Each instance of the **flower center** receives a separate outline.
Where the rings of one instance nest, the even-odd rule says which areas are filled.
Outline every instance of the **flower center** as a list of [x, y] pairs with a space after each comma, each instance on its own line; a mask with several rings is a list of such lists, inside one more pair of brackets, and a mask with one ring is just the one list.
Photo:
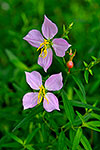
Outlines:
[[44, 39], [44, 42], [40, 44], [39, 49], [38, 47], [37, 51], [40, 50], [41, 50], [40, 57], [41, 57], [45, 58], [47, 55], [47, 49], [49, 44], [48, 40]]
[[41, 103], [42, 99], [45, 98], [46, 99], [48, 104], [49, 104], [49, 102], [47, 98], [45, 96], [46, 92], [45, 94], [45, 89], [43, 85], [40, 85], [42, 86], [38, 88], [40, 88], [38, 96], [38, 101], [37, 102], [38, 104]]

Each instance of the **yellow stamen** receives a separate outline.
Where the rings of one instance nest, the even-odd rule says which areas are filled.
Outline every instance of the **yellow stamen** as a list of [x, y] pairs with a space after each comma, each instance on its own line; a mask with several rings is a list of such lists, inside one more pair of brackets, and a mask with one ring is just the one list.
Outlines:
[[[47, 56], [47, 45], [49, 45], [49, 42], [46, 39], [44, 39], [44, 42], [40, 44], [39, 48], [37, 49], [37, 51], [41, 49], [40, 57], [42, 57], [45, 58]], [[43, 46], [43, 47], [42, 46]], [[44, 52], [44, 53], [43, 53]], [[43, 55], [44, 54], [44, 55]]]
[[49, 103], [48, 99], [44, 96], [44, 97], [47, 101], [47, 104], [49, 104]]
[[40, 90], [38, 95], [38, 99], [37, 103], [39, 104], [42, 100], [41, 91], [42, 93], [42, 88], [40, 86]]
[[44, 97], [47, 101], [48, 105], [49, 103], [49, 102], [47, 98], [45, 96], [46, 92], [45, 94], [45, 89], [43, 85], [41, 85], [40, 90], [38, 95], [38, 99], [37, 104], [41, 103], [41, 102], [43, 98]]

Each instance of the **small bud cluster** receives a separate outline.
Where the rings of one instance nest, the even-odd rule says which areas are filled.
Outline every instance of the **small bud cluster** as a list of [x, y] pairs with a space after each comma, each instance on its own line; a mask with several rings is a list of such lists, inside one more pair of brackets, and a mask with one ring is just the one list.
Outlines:
[[73, 61], [72, 61], [76, 53], [76, 49], [74, 53], [72, 53], [72, 49], [71, 48], [69, 54], [70, 58], [68, 62], [66, 64], [69, 70], [67, 71], [70, 72], [70, 69], [73, 68], [74, 64]]

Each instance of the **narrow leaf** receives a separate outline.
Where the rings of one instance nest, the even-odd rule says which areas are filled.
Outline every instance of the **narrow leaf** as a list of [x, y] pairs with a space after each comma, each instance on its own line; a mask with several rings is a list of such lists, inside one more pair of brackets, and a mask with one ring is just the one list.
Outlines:
[[95, 131], [100, 132], [100, 129], [95, 127], [94, 126], [89, 124], [85, 122], [83, 126], [84, 127], [86, 127]]
[[93, 76], [93, 73], [91, 69], [89, 69], [89, 73]]
[[88, 84], [89, 73], [88, 70], [85, 70], [84, 73], [84, 77], [87, 84]]
[[73, 143], [73, 141], [75, 134], [75, 132], [71, 127], [69, 131], [69, 136], [72, 143]]
[[87, 125], [95, 127], [100, 127], [100, 121], [91, 121], [87, 122]]
[[91, 113], [91, 115], [92, 117], [97, 119], [100, 120], [100, 115], [99, 115], [95, 113]]
[[83, 62], [85, 67], [89, 66], [88, 65], [84, 60]]
[[25, 118], [20, 121], [12, 131], [14, 132], [16, 130], [21, 127], [25, 125], [25, 123], [29, 122], [33, 117], [34, 116], [42, 111], [43, 109], [42, 105], [40, 103], [40, 105], [32, 109], [32, 110]]
[[81, 139], [82, 133], [82, 129], [80, 128], [79, 127], [74, 138], [73, 145], [72, 146], [72, 150], [76, 150], [78, 145], [79, 145]]
[[13, 148], [20, 148], [20, 144], [15, 142], [10, 143], [0, 144], [0, 148], [4, 147]]
[[[79, 117], [78, 117], [74, 120], [73, 125], [74, 126], [80, 126], [82, 122], [81, 121]], [[84, 119], [84, 122], [86, 122], [91, 118], [91, 114], [89, 113], [86, 115], [85, 115], [83, 119]], [[65, 130], [63, 131], [66, 131], [72, 127], [72, 124], [69, 122], [64, 126]]]
[[65, 146], [65, 135], [63, 131], [61, 131], [58, 139], [58, 150], [62, 150]]
[[65, 136], [65, 143], [69, 148], [70, 150], [72, 146], [72, 145], [71, 141]]
[[80, 91], [78, 90], [74, 87], [74, 89], [77, 95], [83, 103], [86, 103], [86, 101]]
[[23, 63], [10, 51], [6, 49], [6, 53], [9, 58], [9, 59], [14, 65], [15, 66], [20, 69], [23, 70], [28, 70], [28, 67]]
[[76, 112], [82, 122], [84, 122], [84, 119], [82, 115], [77, 111]]
[[92, 56], [91, 56], [93, 60], [95, 60], [96, 62], [97, 58], [93, 56]]
[[36, 128], [31, 134], [30, 133], [26, 139], [25, 138], [24, 144], [29, 144], [34, 136], [36, 136], [34, 135], [38, 132], [39, 128]]
[[36, 150], [30, 145], [26, 145], [25, 147], [29, 150]]
[[9, 136], [14, 140], [22, 145], [23, 145], [23, 141], [18, 137], [11, 133], [8, 133], [8, 137]]
[[67, 95], [63, 89], [61, 95], [62, 93], [62, 96], [63, 102], [66, 115], [70, 122], [72, 123], [74, 119], [74, 111], [72, 106], [70, 102], [70, 100], [68, 100]]
[[92, 150], [91, 146], [89, 142], [85, 136], [83, 134], [81, 137], [81, 142], [85, 149], [86, 150]]
[[100, 108], [92, 106], [92, 105], [82, 103], [82, 102], [71, 100], [72, 101], [68, 101], [74, 106], [79, 107], [86, 108], [94, 110], [100, 111]]
[[78, 86], [83, 95], [84, 99], [86, 99], [86, 96], [85, 89], [80, 79], [75, 76], [72, 76], [72, 78], [73, 78], [75, 82]]

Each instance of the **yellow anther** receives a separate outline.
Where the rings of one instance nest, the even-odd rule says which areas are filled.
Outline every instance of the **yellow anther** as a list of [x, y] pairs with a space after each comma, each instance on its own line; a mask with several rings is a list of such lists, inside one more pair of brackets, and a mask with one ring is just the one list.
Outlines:
[[41, 85], [39, 93], [38, 92], [38, 97], [37, 104], [41, 103], [42, 99], [45, 98], [46, 99], [48, 104], [49, 104], [49, 102], [47, 98], [45, 96], [45, 89], [43, 85]]
[[38, 47], [37, 51], [41, 49], [40, 57], [41, 57], [45, 58], [47, 55], [47, 45], [49, 45], [49, 42], [45, 39], [44, 38], [44, 42], [40, 44], [39, 49]]
[[44, 45], [44, 41], [43, 44], [42, 42], [37, 50], [37, 51]]

